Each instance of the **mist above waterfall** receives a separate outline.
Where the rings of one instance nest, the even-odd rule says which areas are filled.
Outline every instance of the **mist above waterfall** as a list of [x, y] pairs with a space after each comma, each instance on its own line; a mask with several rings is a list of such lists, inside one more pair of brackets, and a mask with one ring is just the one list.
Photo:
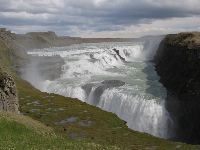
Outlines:
[[[109, 43], [92, 43], [72, 45], [67, 47], [43, 49], [39, 49], [30, 51], [28, 53], [32, 59], [30, 59], [30, 63], [24, 71], [23, 77], [39, 89], [46, 92], [59, 94], [64, 96], [76, 98], [95, 106], [99, 107], [104, 110], [112, 112], [116, 114], [122, 119], [126, 121], [129, 128], [139, 131], [148, 133], [159, 137], [168, 138], [172, 137], [170, 126], [172, 122], [168, 113], [165, 108], [166, 89], [158, 82], [159, 78], [154, 70], [154, 66], [151, 61], [161, 40], [161, 37], [150, 37], [148, 38], [142, 38], [133, 42]], [[57, 57], [56, 60], [62, 59], [63, 63], [58, 63], [56, 68], [52, 63], [50, 59]], [[58, 74], [53, 78], [47, 78], [49, 73], [54, 74]], [[48, 62], [39, 61], [45, 58], [49, 58]]]

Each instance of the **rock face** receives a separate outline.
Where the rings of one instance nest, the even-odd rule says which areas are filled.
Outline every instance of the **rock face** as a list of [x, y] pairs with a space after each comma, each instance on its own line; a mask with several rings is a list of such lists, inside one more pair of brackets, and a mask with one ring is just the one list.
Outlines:
[[0, 39], [7, 40], [14, 40], [15, 38], [15, 34], [11, 33], [11, 31], [7, 30], [5, 29], [7, 28], [0, 28]]
[[162, 42], [155, 58], [156, 65], [156, 69], [158, 73], [161, 77], [161, 82], [169, 89], [173, 92], [177, 94], [182, 100], [199, 99], [200, 97], [200, 42], [200, 33], [186, 33], [182, 34], [174, 35], [168, 35]]
[[168, 95], [167, 99], [166, 106], [174, 121], [176, 126], [176, 133], [175, 138], [185, 142], [194, 143], [200, 143], [200, 121], [199, 117], [200, 113], [200, 33], [196, 32], [191, 33], [184, 33], [173, 35], [167, 35], [165, 39], [161, 43], [156, 55], [154, 59], [157, 73], [161, 76], [160, 80], [167, 89], [168, 91]]
[[18, 113], [18, 106], [19, 108], [17, 93], [15, 83], [12, 77], [6, 73], [1, 73], [0, 71], [0, 110], [7, 111], [11, 112]]

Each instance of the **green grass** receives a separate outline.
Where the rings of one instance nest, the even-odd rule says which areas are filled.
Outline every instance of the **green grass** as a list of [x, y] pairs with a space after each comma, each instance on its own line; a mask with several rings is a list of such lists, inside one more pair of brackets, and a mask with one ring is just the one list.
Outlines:
[[[74, 141], [67, 139], [55, 134], [49, 127], [46, 127], [40, 123], [29, 118], [24, 116], [18, 116], [14, 114], [9, 114], [1, 112], [0, 115], [0, 150], [69, 150], [86, 150], [84, 149], [93, 150], [106, 149], [104, 150], [118, 149], [115, 147], [110, 147], [98, 145], [93, 143], [89, 143], [78, 141]], [[31, 122], [33, 125], [25, 123], [26, 122]]]
[[197, 46], [199, 47], [200, 45], [200, 32], [185, 32], [181, 33], [173, 35], [167, 35], [166, 38], [168, 44], [169, 42], [169, 44], [178, 46], [179, 45], [189, 47], [190, 49]]
[[4, 69], [3, 70], [8, 72], [9, 71], [10, 71], [11, 62], [10, 53], [11, 53], [10, 50], [5, 42], [1, 41], [1, 38], [0, 40], [0, 68]]

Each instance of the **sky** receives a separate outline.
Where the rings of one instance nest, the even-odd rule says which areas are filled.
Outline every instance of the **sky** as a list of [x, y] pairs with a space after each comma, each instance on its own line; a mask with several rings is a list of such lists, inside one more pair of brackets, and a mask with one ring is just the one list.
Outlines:
[[139, 37], [149, 35], [157, 35], [182, 32], [187, 31], [200, 31], [200, 0], [0, 0], [0, 27], [5, 27], [17, 33], [24, 33], [32, 31], [54, 31], [59, 35], [64, 35], [86, 37], [120, 37], [124, 38]]

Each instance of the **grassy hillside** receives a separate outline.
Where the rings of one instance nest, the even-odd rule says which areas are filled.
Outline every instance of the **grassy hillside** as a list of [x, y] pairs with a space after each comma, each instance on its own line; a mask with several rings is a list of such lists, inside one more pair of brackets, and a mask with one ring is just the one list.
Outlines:
[[4, 71], [8, 71], [11, 69], [9, 67], [11, 66], [10, 51], [10, 50], [6, 44], [5, 42], [0, 39], [0, 68], [4, 69]]
[[[76, 99], [66, 98], [58, 95], [52, 94], [43, 93], [31, 87], [28, 83], [18, 79], [17, 82], [19, 93], [21, 110], [24, 114], [29, 116], [44, 123], [53, 128], [56, 132], [60, 134], [66, 138], [70, 138], [76, 141], [78, 140], [90, 142], [102, 145], [113, 145], [118, 147], [122, 149], [132, 149], [141, 150], [145, 149], [168, 150], [174, 150], [179, 148], [182, 150], [196, 150], [200, 149], [200, 146], [193, 146], [180, 143], [171, 142], [169, 141], [153, 137], [153, 136], [133, 131], [127, 128], [124, 121], [120, 120], [116, 115], [101, 110], [95, 107], [88, 105], [77, 100]], [[76, 118], [74, 120], [71, 118]]]
[[71, 140], [67, 139], [55, 134], [52, 129], [28, 117], [12, 114], [10, 113], [0, 112], [0, 149], [3, 150], [8, 150], [12, 149], [17, 150], [31, 150], [29, 149], [37, 150], [35, 149], [44, 150], [50, 149], [53, 150], [68, 150], [66, 149], [75, 150], [82, 150], [86, 149], [88, 150], [111, 149], [113, 150], [118, 148], [114, 147], [102, 146], [92, 143], [89, 143], [78, 141], [75, 142]]
[[13, 115], [14, 114], [0, 114], [0, 149], [8, 149], [13, 147], [15, 149], [113, 149], [117, 149], [117, 147], [121, 149], [148, 150], [174, 150], [178, 149], [185, 150], [196, 150], [200, 149], [200, 146], [193, 146], [180, 143], [172, 142], [134, 131], [128, 129], [124, 121], [120, 120], [117, 116], [111, 113], [103, 111], [98, 108], [91, 106], [76, 99], [68, 98], [53, 94], [43, 93], [31, 86], [30, 84], [18, 77], [12, 69], [10, 60], [11, 52], [7, 46], [0, 41], [0, 57], [1, 65], [4, 69], [9, 71], [15, 78], [19, 96], [20, 110], [25, 116], [29, 116], [38, 121], [33, 121], [32, 119], [26, 117]]

